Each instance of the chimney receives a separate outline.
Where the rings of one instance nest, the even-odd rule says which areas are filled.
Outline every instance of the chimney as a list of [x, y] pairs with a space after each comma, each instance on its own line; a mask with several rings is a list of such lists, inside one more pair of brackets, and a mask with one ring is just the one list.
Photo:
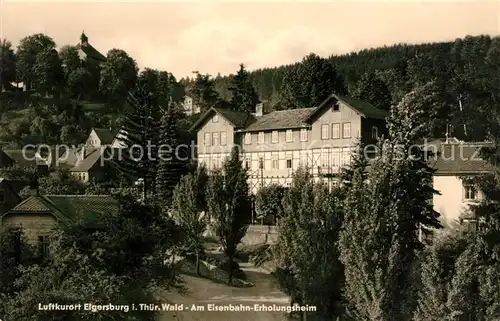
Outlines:
[[263, 104], [261, 101], [260, 103], [256, 104], [256, 109], [255, 116], [258, 117], [263, 116]]

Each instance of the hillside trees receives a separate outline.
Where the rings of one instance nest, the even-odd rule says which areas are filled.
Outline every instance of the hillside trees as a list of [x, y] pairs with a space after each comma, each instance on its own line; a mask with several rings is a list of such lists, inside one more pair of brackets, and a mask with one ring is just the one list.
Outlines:
[[374, 74], [367, 73], [363, 75], [354, 88], [350, 93], [350, 97], [366, 101], [379, 108], [385, 110], [389, 110], [391, 105], [392, 99], [389, 89], [384, 81], [383, 81]]
[[255, 107], [259, 100], [258, 96], [249, 77], [249, 73], [245, 70], [245, 66], [241, 63], [240, 68], [232, 80], [229, 90], [231, 94], [231, 98], [230, 102], [234, 109], [240, 111], [247, 112], [249, 113], [254, 112]]
[[10, 83], [15, 81], [16, 77], [16, 57], [13, 49], [12, 48], [12, 44], [6, 39], [0, 39], [0, 91], [6, 88], [10, 88]]
[[120, 49], [111, 49], [107, 54], [107, 59], [102, 65], [100, 73], [99, 89], [101, 93], [107, 97], [111, 103], [121, 107], [123, 104], [129, 92], [135, 87], [137, 80], [138, 67], [134, 59], [129, 56], [126, 52]]
[[322, 102], [332, 93], [345, 94], [346, 90], [342, 77], [338, 74], [333, 64], [329, 61], [314, 54], [310, 54], [303, 58], [302, 62], [292, 67], [284, 76], [281, 90], [279, 106], [280, 109], [306, 108], [318, 106]]
[[224, 162], [221, 169], [218, 169], [211, 174], [208, 187], [208, 207], [210, 215], [214, 220], [214, 226], [215, 233], [221, 244], [228, 261], [228, 284], [232, 284], [234, 271], [234, 266], [238, 263], [234, 262], [237, 246], [245, 234], [251, 219], [251, 204], [247, 179], [247, 174], [238, 155], [238, 151], [235, 147], [232, 152], [230, 158]]
[[191, 89], [190, 88], [189, 94], [193, 96], [193, 103], [201, 107], [201, 112], [205, 111], [212, 107], [215, 107], [221, 100], [218, 93], [215, 89], [215, 81], [208, 75], [202, 75], [198, 73], [197, 74]]
[[279, 227], [280, 234], [274, 251], [280, 271], [278, 279], [282, 288], [292, 296], [292, 301], [304, 305], [313, 305], [318, 307], [318, 314], [322, 319], [329, 320], [342, 315], [343, 268], [339, 260], [339, 250], [337, 246], [338, 234], [341, 226], [342, 218], [341, 204], [335, 196], [329, 193], [326, 185], [321, 182], [314, 183], [311, 175], [306, 169], [301, 168], [294, 174], [292, 186], [286, 191], [283, 206], [284, 212]]
[[[37, 59], [38, 55], [43, 53], [43, 59], [39, 57], [38, 68], [50, 74], [54, 71], [50, 68], [61, 68], [60, 64], [56, 65], [56, 59], [52, 59], [56, 45], [52, 38], [43, 34], [33, 34], [22, 39], [17, 47], [16, 56], [17, 57], [16, 68], [18, 79], [23, 82], [26, 87], [30, 89], [39, 82], [43, 82], [45, 80], [36, 78], [35, 67], [37, 67]], [[46, 63], [49, 65], [44, 65]]]

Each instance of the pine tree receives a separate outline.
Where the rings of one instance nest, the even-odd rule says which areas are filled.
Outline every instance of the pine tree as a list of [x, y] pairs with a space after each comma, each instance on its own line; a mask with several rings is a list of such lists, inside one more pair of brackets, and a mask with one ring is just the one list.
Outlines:
[[171, 105], [162, 118], [160, 130], [160, 134], [158, 154], [158, 162], [155, 182], [156, 184], [155, 196], [165, 211], [170, 206], [173, 190], [187, 169], [187, 156], [184, 151], [180, 148], [179, 139], [179, 135], [176, 126], [178, 119]]
[[238, 264], [234, 261], [237, 246], [245, 234], [252, 217], [251, 203], [249, 193], [249, 188], [247, 180], [247, 173], [243, 166], [238, 154], [237, 147], [232, 152], [230, 158], [224, 162], [222, 168], [213, 172], [210, 177], [208, 191], [208, 200], [209, 212], [214, 221], [214, 230], [222, 246], [224, 253], [228, 260], [228, 283], [232, 285], [235, 264]]
[[385, 83], [373, 73], [365, 73], [362, 77], [356, 84], [355, 88], [351, 91], [350, 95], [354, 98], [366, 101], [381, 109], [389, 110], [391, 105], [392, 98], [389, 89]]
[[245, 70], [245, 66], [242, 64], [240, 64], [240, 68], [236, 75], [232, 78], [231, 83], [229, 90], [231, 94], [231, 98], [230, 102], [234, 109], [236, 110], [250, 113], [254, 111], [255, 106], [258, 102], [259, 98], [251, 81], [248, 71]]
[[345, 197], [345, 218], [340, 240], [341, 250], [341, 259], [346, 269], [346, 292], [347, 296], [360, 315], [368, 320], [407, 320], [413, 316], [416, 303], [415, 276], [419, 254], [423, 246], [419, 232], [424, 229], [439, 228], [438, 214], [433, 209], [429, 201], [436, 192], [432, 187], [432, 173], [422, 152], [416, 143], [422, 137], [425, 127], [425, 120], [418, 117], [423, 113], [416, 101], [415, 93], [410, 93], [392, 110], [388, 121], [389, 137], [381, 146], [380, 155], [370, 165], [369, 174], [365, 178], [363, 165], [353, 169], [353, 179]]
[[139, 86], [133, 94], [129, 95], [129, 101], [131, 108], [122, 121], [120, 130], [123, 135], [122, 142], [127, 148], [121, 151], [115, 151], [118, 155], [113, 162], [114, 167], [119, 171], [120, 175], [125, 182], [131, 183], [139, 179], [144, 179], [144, 195], [149, 195], [149, 189], [153, 186], [154, 182], [157, 160], [157, 151], [155, 146], [158, 146], [159, 135], [158, 134], [158, 124], [160, 109], [153, 94], [147, 90], [146, 86]]

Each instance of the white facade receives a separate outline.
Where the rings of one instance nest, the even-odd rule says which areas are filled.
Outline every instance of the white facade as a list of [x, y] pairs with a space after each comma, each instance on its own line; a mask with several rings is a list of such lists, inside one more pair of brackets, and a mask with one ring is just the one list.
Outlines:
[[461, 219], [470, 218], [470, 205], [476, 203], [481, 200], [483, 196], [475, 187], [465, 183], [459, 176], [447, 176], [437, 175], [433, 177], [433, 188], [442, 194], [433, 196], [433, 205], [434, 209], [441, 214], [440, 220], [443, 226], [448, 228], [458, 224], [460, 224]]
[[183, 109], [186, 114], [189, 115], [200, 113], [200, 107], [195, 104], [194, 103], [193, 98], [189, 96], [185, 96], [184, 98], [183, 105]]

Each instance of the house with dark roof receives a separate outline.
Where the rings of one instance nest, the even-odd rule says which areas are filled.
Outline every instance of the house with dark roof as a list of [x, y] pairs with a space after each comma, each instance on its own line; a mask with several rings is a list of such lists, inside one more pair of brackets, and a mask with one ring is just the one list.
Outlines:
[[[198, 162], [205, 164], [209, 169], [219, 167], [224, 159], [229, 155], [233, 146], [239, 146], [244, 163], [249, 171], [249, 183], [253, 192], [265, 185], [275, 183], [287, 185], [291, 183], [291, 173], [301, 165], [310, 167], [315, 177], [333, 176], [340, 172], [340, 168], [349, 163], [353, 147], [360, 141], [367, 143], [375, 142], [377, 137], [386, 133], [385, 119], [388, 115], [387, 111], [378, 108], [366, 102], [335, 94], [331, 94], [323, 103], [316, 107], [266, 112], [262, 103], [258, 104], [253, 114], [220, 108], [212, 108], [206, 111], [192, 127], [191, 131], [197, 132], [197, 142]], [[337, 184], [332, 179], [331, 184]]]
[[37, 169], [41, 173], [46, 173], [51, 167], [55, 166], [56, 158], [52, 155], [56, 155], [55, 148], [45, 148], [42, 147], [38, 148], [31, 148], [10, 150], [8, 149], [0, 150], [0, 168], [4, 168], [9, 167], [16, 166], [20, 168], [28, 168], [28, 167]]
[[106, 57], [102, 54], [89, 43], [88, 38], [85, 34], [83, 31], [80, 37], [80, 43], [75, 47], [78, 51], [80, 58], [85, 61], [90, 63], [99, 64], [106, 61]]
[[3, 230], [10, 228], [21, 228], [26, 236], [26, 241], [34, 245], [39, 245], [43, 255], [47, 254], [49, 239], [54, 230], [62, 224], [67, 224], [81, 219], [90, 220], [100, 215], [105, 215], [118, 210], [118, 203], [116, 199], [108, 195], [40, 195], [33, 189], [33, 195], [18, 204], [5, 213], [0, 216], [0, 228]]
[[474, 220], [470, 211], [470, 205], [476, 204], [484, 198], [484, 196], [479, 188], [468, 179], [466, 179], [480, 175], [491, 173], [495, 170], [495, 166], [488, 161], [483, 159], [481, 151], [494, 145], [488, 142], [479, 142], [471, 143], [465, 142], [452, 138], [433, 140], [425, 145], [426, 150], [430, 151], [433, 155], [429, 161], [429, 164], [435, 171], [433, 178], [433, 186], [440, 194], [433, 196], [433, 206], [435, 210], [441, 214], [441, 224], [446, 227], [451, 227], [464, 221], [469, 221]]

